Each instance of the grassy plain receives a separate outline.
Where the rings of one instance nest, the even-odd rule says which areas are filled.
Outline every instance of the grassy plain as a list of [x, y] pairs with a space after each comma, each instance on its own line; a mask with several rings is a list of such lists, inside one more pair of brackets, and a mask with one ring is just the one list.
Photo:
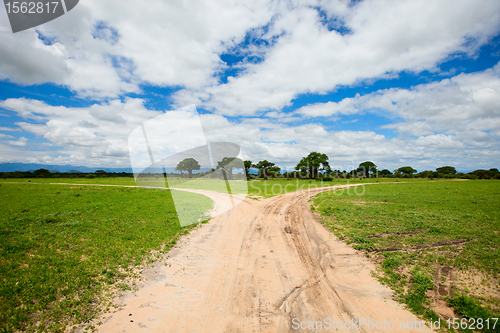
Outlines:
[[[360, 179], [356, 178], [350, 179], [341, 178], [330, 181], [321, 181], [306, 179], [294, 179], [286, 180], [288, 179], [276, 178], [278, 179], [262, 180], [252, 180], [248, 182], [248, 193], [252, 196], [260, 196], [264, 198], [268, 198], [282, 194], [302, 190], [312, 189], [322, 187], [351, 184], [368, 183], [373, 183], [394, 182], [394, 179], [372, 178], [368, 178]], [[413, 182], [415, 180], [411, 179], [409, 180]]]
[[133, 177], [103, 177], [87, 178], [81, 177], [83, 178], [32, 178], [28, 179], [20, 178], [13, 178], [1, 179], [2, 183], [6, 182], [13, 183], [25, 183], [29, 181], [33, 183], [38, 183], [49, 184], [53, 183], [68, 184], [89, 184], [112, 185], [123, 185], [134, 186], [136, 185], [135, 181]]
[[[222, 179], [200, 178], [182, 178], [168, 175], [166, 183], [162, 175], [142, 175], [136, 183], [133, 177], [109, 177], [81, 178], [57, 178], [5, 179], [1, 182], [24, 183], [28, 182], [48, 184], [52, 183], [92, 185], [92, 184], [105, 185], [113, 185], [163, 187], [167, 186], [175, 188], [197, 189], [202, 190], [209, 190], [223, 193], [227, 193], [226, 182]], [[261, 179], [256, 179], [248, 181], [238, 180], [229, 180], [228, 182], [233, 194], [248, 194], [251, 196], [257, 196], [265, 198], [296, 191], [327, 186], [364, 183], [394, 182], [396, 179], [384, 178], [365, 178], [361, 179], [355, 178], [347, 179], [343, 178], [335, 179], [331, 181], [319, 181], [307, 179], [290, 179], [277, 178], [265, 180]], [[421, 182], [427, 180], [417, 179], [405, 179], [406, 182]]]
[[[277, 178], [265, 180], [259, 179], [246, 181], [240, 180], [229, 180], [228, 183], [233, 194], [246, 194], [266, 198], [286, 193], [313, 188], [336, 185], [377, 182], [394, 181], [390, 179], [378, 179], [374, 178], [364, 179], [348, 179], [340, 178], [339, 180], [325, 181], [319, 181], [307, 179], [289, 179]], [[227, 184], [223, 179], [197, 178], [183, 178], [168, 176], [168, 186], [172, 188], [181, 188], [192, 189], [209, 190], [218, 192], [227, 193]], [[163, 178], [160, 176], [145, 176], [139, 179], [138, 184], [145, 186], [163, 186]]]
[[428, 318], [437, 318], [432, 305], [443, 303], [454, 309], [456, 314], [466, 317], [497, 317], [500, 313], [500, 181], [438, 181], [386, 183], [365, 186], [365, 193], [361, 197], [341, 190], [334, 193], [323, 193], [313, 198], [313, 208], [319, 212], [323, 223], [339, 237], [380, 263], [379, 279], [393, 289], [398, 299], [416, 313]]
[[[87, 321], [108, 305], [105, 294], [115, 288], [130, 289], [133, 269], [169, 249], [178, 237], [191, 229], [180, 227], [169, 191], [110, 186], [100, 187], [88, 184], [135, 186], [134, 178], [98, 178], [7, 180], [0, 184], [0, 280], [0, 333], [13, 330], [36, 331], [61, 331], [69, 324]], [[396, 297], [416, 313], [428, 318], [437, 318], [432, 306], [442, 301], [465, 317], [498, 317], [500, 306], [500, 211], [500, 181], [433, 181], [418, 179], [341, 179], [327, 182], [304, 179], [278, 179], [229, 182], [234, 193], [244, 193], [265, 198], [298, 190], [334, 185], [372, 183], [362, 188], [323, 193], [313, 198], [313, 208], [321, 214], [323, 223], [331, 228], [335, 234], [379, 263], [378, 278], [395, 290]], [[210, 179], [180, 179], [169, 177], [170, 186], [227, 192], [225, 181]], [[211, 207], [211, 201], [203, 196], [182, 192], [186, 197], [193, 196], [200, 205], [188, 207], [195, 220]], [[144, 186], [164, 186], [164, 178], [152, 176], [139, 181]], [[460, 242], [456, 244], [436, 246], [437, 242]], [[54, 186], [47, 183], [67, 183]]]
[[[171, 248], [179, 236], [186, 233], [191, 227], [181, 229], [169, 191], [133, 188], [35, 184], [24, 181], [0, 183], [0, 322], [0, 332], [20, 331], [35, 332], [62, 332], [67, 325], [84, 322], [92, 318], [104, 307], [109, 306], [106, 294], [117, 288], [124, 290], [133, 288], [130, 278], [134, 276], [134, 268], [143, 265]], [[196, 197], [197, 207], [189, 207], [194, 219], [198, 218], [213, 205], [211, 200], [201, 195], [183, 192], [187, 199]], [[114, 179], [90, 179], [83, 182], [122, 183], [128, 179], [118, 178]], [[36, 182], [56, 182], [55, 179], [36, 179]], [[74, 183], [83, 180], [67, 179], [65, 181]]]

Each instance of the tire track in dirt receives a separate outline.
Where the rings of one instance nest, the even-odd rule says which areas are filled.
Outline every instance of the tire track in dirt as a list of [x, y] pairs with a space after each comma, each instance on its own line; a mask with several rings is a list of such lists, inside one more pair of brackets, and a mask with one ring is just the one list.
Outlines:
[[[375, 321], [392, 321], [397, 324], [394, 330], [370, 328], [335, 330], [341, 332], [425, 332], [425, 330], [401, 330], [397, 325], [402, 321], [419, 321], [415, 316], [391, 299], [391, 291], [373, 278], [370, 273], [375, 266], [360, 254], [335, 237], [318, 222], [310, 210], [308, 201], [311, 196], [333, 187], [290, 193], [260, 201], [245, 199], [236, 208], [215, 217], [207, 224], [183, 238], [180, 244], [169, 253], [169, 258], [150, 269], [145, 273], [146, 281], [137, 292], [129, 292], [116, 301], [124, 306], [122, 311], [105, 315], [106, 319], [97, 331], [104, 332], [331, 332], [324, 329], [294, 329], [292, 320], [297, 317], [299, 321], [321, 321], [327, 318], [344, 322], [363, 318]], [[227, 200], [226, 195], [213, 193], [209, 195], [215, 202]], [[337, 187], [358, 186], [363, 184], [337, 186]]]

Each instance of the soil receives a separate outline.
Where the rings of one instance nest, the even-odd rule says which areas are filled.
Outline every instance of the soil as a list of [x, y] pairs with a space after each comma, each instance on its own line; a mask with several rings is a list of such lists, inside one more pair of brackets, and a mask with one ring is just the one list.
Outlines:
[[[209, 196], [215, 203], [214, 215], [224, 211], [183, 238], [179, 244], [169, 252], [169, 257], [143, 273], [144, 281], [137, 292], [128, 292], [115, 300], [122, 310], [104, 315], [103, 324], [97, 328], [99, 332], [207, 332], [329, 332], [333, 329], [320, 329], [318, 321], [332, 320], [359, 324], [357, 329], [339, 329], [335, 332], [432, 332], [428, 329], [399, 329], [400, 322], [415, 322], [421, 320], [392, 299], [392, 292], [370, 275], [376, 266], [360, 253], [337, 238], [317, 221], [310, 209], [309, 197], [332, 187], [289, 193], [263, 200], [233, 198], [232, 202], [240, 204], [227, 211], [228, 195], [196, 191]], [[374, 322], [382, 322], [395, 322], [395, 329], [373, 327]], [[372, 320], [372, 326], [359, 328], [360, 320]], [[301, 322], [306, 329], [299, 328]]]

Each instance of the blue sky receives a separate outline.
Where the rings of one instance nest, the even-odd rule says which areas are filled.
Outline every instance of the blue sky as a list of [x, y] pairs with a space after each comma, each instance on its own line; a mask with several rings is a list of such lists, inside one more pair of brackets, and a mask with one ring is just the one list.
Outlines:
[[[86, 0], [58, 19], [13, 35], [4, 8], [0, 9], [0, 162], [16, 162], [114, 167], [130, 167], [128, 136], [138, 125], [171, 110], [195, 104], [208, 140], [233, 142], [241, 146], [243, 158], [256, 162], [265, 159], [289, 169], [312, 150], [327, 153], [334, 168], [350, 169], [369, 159], [381, 168], [393, 169], [409, 164], [421, 172], [450, 164], [463, 171], [500, 166], [500, 3], [496, 1], [415, 1], [255, 1], [250, 3], [197, 1], [179, 4], [153, 0], [140, 9], [134, 1], [110, 1]], [[185, 124], [179, 123], [178, 128], [190, 135]]]

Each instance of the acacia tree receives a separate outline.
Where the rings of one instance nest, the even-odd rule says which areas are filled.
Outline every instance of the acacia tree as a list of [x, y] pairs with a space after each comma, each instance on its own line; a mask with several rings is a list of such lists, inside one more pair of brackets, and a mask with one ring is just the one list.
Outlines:
[[195, 170], [200, 170], [201, 168], [200, 164], [193, 158], [186, 158], [178, 163], [178, 164], [175, 168], [176, 171], [181, 171], [181, 175], [183, 170], [184, 171], [188, 171], [189, 175], [189, 178], [192, 178], [192, 171]]
[[306, 157], [302, 158], [295, 168], [295, 170], [308, 171], [311, 179], [317, 178], [319, 170], [326, 170], [330, 169], [328, 158], [327, 154], [321, 154], [317, 152], [312, 152]]
[[33, 172], [34, 175], [37, 176], [50, 174], [50, 171], [46, 169], [40, 168], [42, 169], [38, 169]]
[[392, 172], [391, 171], [387, 169], [382, 169], [384, 170], [381, 170], [380, 174], [383, 176], [387, 176], [392, 175]]
[[231, 180], [233, 179], [233, 169], [240, 169], [245, 167], [243, 162], [240, 158], [234, 157], [224, 157], [223, 160], [218, 162], [218, 166], [217, 167], [226, 171], [227, 171], [228, 175], [228, 179]]
[[394, 170], [396, 174], [400, 174], [411, 175], [417, 172], [418, 171], [414, 169], [410, 166], [404, 166], [406, 167], [401, 167], [395, 170]]
[[280, 167], [276, 166], [272, 166], [267, 169], [267, 176], [271, 176], [272, 178], [276, 178], [278, 176], [281, 169]]
[[438, 173], [445, 174], [455, 175], [457, 172], [455, 168], [451, 166], [445, 166], [443, 167], [437, 168], [436, 170]]
[[264, 178], [267, 179], [268, 175], [267, 176], [267, 172], [270, 168], [275, 167], [275, 164], [266, 160], [264, 160], [259, 162], [253, 166], [258, 169], [259, 169], [259, 172], [262, 172]]
[[246, 177], [249, 177], [249, 169], [253, 167], [253, 163], [249, 160], [246, 160], [242, 163], [244, 164], [245, 172]]
[[367, 179], [370, 175], [370, 173], [373, 174], [377, 171], [377, 167], [373, 162], [369, 161], [361, 162], [357, 169], [357, 172], [363, 172], [364, 175]]

